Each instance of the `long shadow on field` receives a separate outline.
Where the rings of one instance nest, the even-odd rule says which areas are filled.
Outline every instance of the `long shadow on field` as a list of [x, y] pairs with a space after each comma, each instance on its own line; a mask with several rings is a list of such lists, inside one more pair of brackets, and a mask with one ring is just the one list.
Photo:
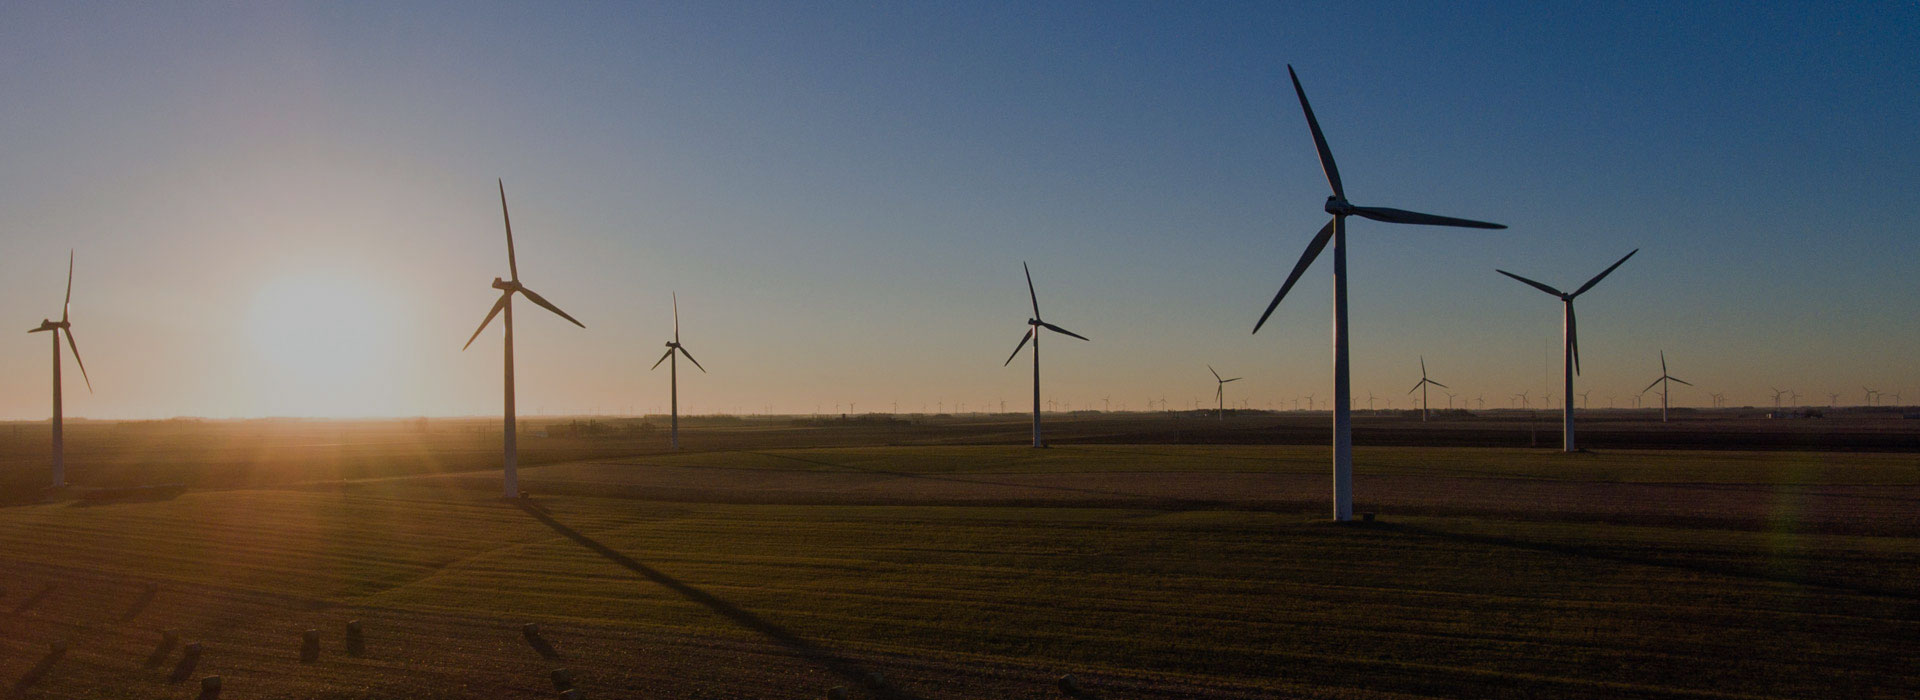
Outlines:
[[1727, 577], [1821, 588], [1861, 595], [1891, 598], [1907, 601], [1920, 601], [1920, 595], [1914, 592], [1817, 578], [1811, 576], [1765, 571], [1757, 568], [1682, 561], [1636, 555], [1571, 544], [1534, 541], [1505, 536], [1455, 532], [1402, 523], [1374, 523], [1371, 528], [1463, 543], [1496, 546], [1622, 563], [1681, 570]]
[[[760, 633], [800, 655], [853, 682], [864, 683], [869, 677], [869, 673], [851, 660], [818, 645], [782, 627], [696, 587], [679, 580], [615, 550], [561, 523], [536, 505], [524, 502], [516, 504], [532, 517], [556, 532], [611, 561], [714, 611], [747, 629]], [[882, 696], [907, 700], [918, 700], [916, 696], [890, 687]]]

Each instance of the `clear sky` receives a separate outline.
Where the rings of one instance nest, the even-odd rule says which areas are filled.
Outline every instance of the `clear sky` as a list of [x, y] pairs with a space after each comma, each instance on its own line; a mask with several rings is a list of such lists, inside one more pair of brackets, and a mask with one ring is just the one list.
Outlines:
[[1861, 403], [1863, 384], [1919, 401], [1920, 5], [1911, 2], [1566, 4], [1146, 3], [378, 3], [6, 3], [0, 9], [0, 311], [17, 332], [0, 346], [0, 418], [48, 415], [48, 336], [23, 333], [59, 310], [67, 249], [77, 249], [74, 327], [96, 390], [90, 396], [68, 364], [70, 417], [491, 415], [500, 405], [499, 329], [459, 351], [495, 297], [487, 282], [507, 272], [494, 178], [506, 179], [524, 282], [588, 324], [583, 331], [522, 302], [517, 308], [521, 412], [665, 410], [666, 370], [647, 371], [671, 333], [670, 291], [680, 292], [684, 342], [712, 374], [682, 373], [682, 407], [690, 412], [858, 410], [1025, 406], [1027, 369], [1001, 367], [1028, 319], [1020, 261], [1031, 263], [1046, 319], [1094, 339], [1047, 338], [1047, 395], [1078, 408], [1209, 399], [1207, 363], [1238, 377], [1229, 395], [1259, 408], [1330, 393], [1330, 261], [1322, 259], [1257, 337], [1248, 331], [1319, 225], [1327, 189], [1285, 71], [1298, 68], [1355, 202], [1500, 221], [1505, 232], [1351, 224], [1354, 387], [1405, 405], [1423, 354], [1434, 379], [1499, 406], [1510, 393], [1558, 391], [1558, 303], [1494, 272], [1496, 267], [1571, 288], [1635, 247], [1643, 251], [1578, 303], [1591, 405], [1621, 404], [1659, 374], [1658, 353], [1698, 388], [1675, 391], [1675, 403], [1770, 404], [1769, 386], [1801, 391], [1803, 403]]

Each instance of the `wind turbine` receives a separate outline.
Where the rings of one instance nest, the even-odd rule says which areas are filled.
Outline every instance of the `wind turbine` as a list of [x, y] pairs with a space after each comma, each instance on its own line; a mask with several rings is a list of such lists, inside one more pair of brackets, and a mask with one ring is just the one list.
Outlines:
[[1865, 392], [1867, 404], [1870, 408], [1874, 405], [1873, 401], [1876, 394], [1881, 392], [1869, 388], [1863, 387], [1863, 391]]
[[1216, 392], [1216, 398], [1219, 405], [1217, 419], [1224, 420], [1224, 384], [1230, 382], [1242, 379], [1238, 377], [1228, 379], [1224, 379], [1208, 364], [1208, 369], [1216, 378], [1217, 383]]
[[1584, 410], [1590, 407], [1589, 395], [1591, 390], [1579, 392], [1579, 396], [1581, 397], [1581, 408]]
[[703, 374], [705, 370], [681, 344], [677, 310], [677, 291], [673, 297], [674, 339], [665, 343], [666, 351], [649, 370], [656, 369], [663, 362], [667, 362], [670, 369], [670, 409], [671, 413], [670, 434], [670, 448], [678, 450], [677, 433], [678, 422], [677, 403], [677, 354], [686, 356]]
[[1023, 269], [1026, 275], [1034, 315], [1028, 322], [1029, 330], [1003, 365], [1007, 366], [1031, 340], [1033, 347], [1033, 418], [1032, 427], [1033, 447], [1042, 448], [1046, 446], [1043, 442], [1041, 420], [1040, 363], [1038, 350], [1040, 333], [1042, 328], [1086, 341], [1090, 340], [1058, 326], [1043, 321], [1037, 306], [1037, 298], [1031, 278], [1030, 268], [1023, 261]]
[[[1421, 380], [1407, 393], [1411, 394], [1415, 391], [1421, 391], [1421, 413], [1423, 422], [1428, 421], [1428, 397], [1427, 388], [1432, 385], [1445, 389], [1446, 385], [1430, 380], [1427, 375], [1423, 355], [1420, 359], [1421, 373]], [[1449, 410], [1451, 407], [1451, 394], [1449, 394]]]
[[1769, 387], [1773, 395], [1773, 400], [1776, 410], [1781, 409], [1781, 397], [1784, 395], [1790, 393], [1787, 391]]
[[1333, 330], [1334, 359], [1333, 456], [1333, 519], [1346, 522], [1352, 518], [1352, 460], [1351, 403], [1347, 319], [1348, 313], [1346, 247], [1346, 218], [1355, 215], [1382, 222], [1492, 229], [1503, 229], [1504, 225], [1419, 213], [1391, 208], [1355, 206], [1348, 201], [1333, 157], [1296, 74], [1289, 65], [1289, 74], [1314, 141], [1320, 163], [1332, 191], [1322, 208], [1333, 217], [1314, 237], [1291, 273], [1254, 328], [1255, 334], [1299, 278], [1331, 241], [1333, 249], [1334, 307]]
[[[1561, 299], [1563, 306], [1563, 361], [1564, 367], [1563, 452], [1576, 452], [1574, 416], [1574, 377], [1580, 373], [1579, 353], [1574, 299], [1592, 288], [1637, 252], [1636, 248], [1571, 293], [1563, 292], [1553, 287], [1501, 270], [1495, 271]], [[1551, 393], [1546, 400], [1551, 403]]]
[[1830, 403], [1830, 408], [1834, 408], [1837, 409], [1837, 400], [1840, 394], [1836, 393], [1829, 393]]
[[1662, 376], [1640, 392], [1643, 394], [1658, 384], [1662, 389], [1662, 422], [1668, 422], [1669, 386], [1665, 382], [1677, 382], [1689, 386], [1694, 386], [1689, 383], [1671, 376], [1668, 372], [1666, 363], [1664, 359], [1664, 351], [1661, 352]]
[[514, 382], [512, 297], [518, 292], [531, 301], [584, 329], [584, 325], [533, 291], [523, 286], [519, 279], [503, 182], [498, 182], [509, 255], [510, 279], [504, 281], [496, 276], [491, 285], [502, 292], [483, 322], [463, 347], [463, 351], [469, 347], [495, 316], [504, 311], [504, 453], [503, 468], [504, 476], [503, 491], [506, 498], [516, 498], [519, 494], [517, 483], [517, 451]]
[[51, 419], [52, 439], [52, 487], [66, 487], [64, 461], [63, 413], [61, 339], [62, 332], [81, 370], [89, 392], [92, 393], [90, 381], [71, 331], [70, 310], [74, 256], [70, 249], [69, 272], [61, 320], [56, 322], [44, 318], [39, 327], [29, 330], [28, 333], [50, 332], [52, 344], [52, 415]]

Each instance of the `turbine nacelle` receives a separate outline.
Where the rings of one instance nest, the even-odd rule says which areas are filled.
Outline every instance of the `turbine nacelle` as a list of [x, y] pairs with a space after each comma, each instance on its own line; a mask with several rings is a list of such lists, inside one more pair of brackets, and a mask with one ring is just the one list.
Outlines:
[[71, 323], [67, 321], [56, 322], [44, 318], [39, 327], [29, 330], [28, 333], [44, 332], [70, 328]]
[[1355, 214], [1355, 206], [1343, 198], [1337, 195], [1330, 195], [1325, 202], [1324, 209], [1327, 213], [1337, 216], [1347, 216]]
[[511, 280], [505, 280], [495, 277], [490, 286], [493, 288], [509, 292], [519, 291], [525, 288], [519, 282]]

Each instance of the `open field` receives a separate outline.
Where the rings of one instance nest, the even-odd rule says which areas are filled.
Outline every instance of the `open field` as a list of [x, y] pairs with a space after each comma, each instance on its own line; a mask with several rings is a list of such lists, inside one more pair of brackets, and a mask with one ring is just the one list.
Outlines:
[[[1326, 448], [1288, 445], [1107, 444], [1124, 431], [1168, 430], [1162, 422], [1068, 422], [1052, 451], [987, 444], [1025, 428], [1013, 420], [912, 426], [718, 426], [686, 436], [699, 450], [667, 455], [640, 437], [528, 440], [544, 465], [521, 472], [531, 503], [498, 501], [487, 432], [314, 424], [279, 432], [179, 435], [149, 443], [161, 474], [193, 477], [199, 459], [221, 470], [187, 490], [124, 500], [57, 500], [0, 508], [0, 603], [11, 623], [0, 641], [0, 681], [31, 697], [188, 697], [194, 688], [164, 682], [179, 653], [149, 667], [162, 628], [207, 645], [198, 675], [222, 674], [230, 697], [553, 697], [546, 671], [565, 666], [589, 697], [819, 697], [838, 684], [865, 698], [1057, 697], [1051, 680], [1071, 671], [1103, 697], [1915, 697], [1920, 687], [1920, 456], [1897, 452], [1603, 450], [1582, 456], [1504, 447], [1366, 447], [1357, 452], [1356, 505], [1381, 521], [1344, 527], [1326, 523]], [[95, 475], [138, 478], [137, 449], [92, 447], [116, 459]], [[369, 629], [365, 656], [341, 653], [341, 625], [356, 618]], [[318, 664], [299, 663], [299, 633], [319, 628], [326, 648]], [[520, 637], [521, 623], [539, 622], [556, 658], [545, 658]], [[878, 670], [890, 689], [867, 689], [860, 679]], [[330, 430], [351, 444], [302, 442]], [[14, 451], [9, 469], [31, 470], [31, 456]], [[49, 664], [46, 645], [57, 640], [70, 650]], [[1254, 430], [1231, 419], [1211, 430]]]

